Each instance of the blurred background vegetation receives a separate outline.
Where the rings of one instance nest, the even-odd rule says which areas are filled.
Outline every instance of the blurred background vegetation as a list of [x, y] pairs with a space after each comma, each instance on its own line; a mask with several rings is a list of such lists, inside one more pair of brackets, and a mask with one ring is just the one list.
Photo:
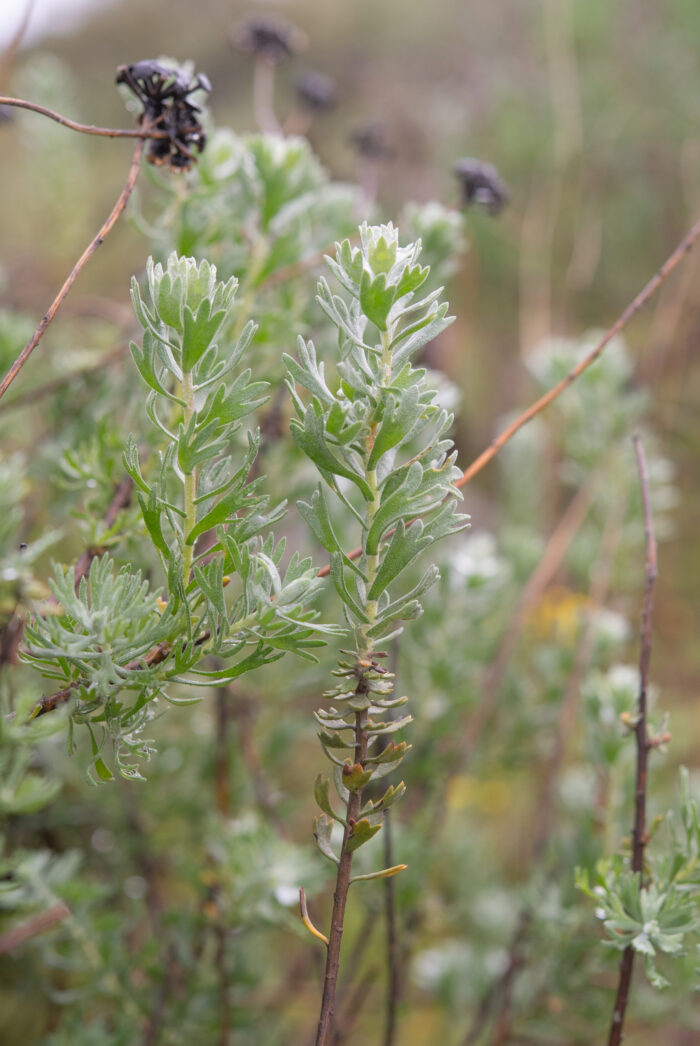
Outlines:
[[[455, 382], [463, 400], [455, 438], [465, 467], [500, 428], [494, 421], [530, 401], [539, 389], [535, 349], [549, 335], [579, 338], [591, 327], [607, 327], [658, 267], [700, 213], [700, 127], [698, 122], [700, 7], [691, 0], [529, 0], [499, 0], [490, 4], [374, 2], [246, 4], [216, 0], [122, 0], [94, 13], [68, 35], [48, 35], [7, 63], [0, 90], [46, 104], [80, 121], [110, 126], [130, 126], [113, 79], [118, 65], [164, 54], [192, 62], [211, 79], [213, 121], [242, 133], [255, 130], [251, 101], [251, 64], [231, 43], [237, 27], [252, 12], [276, 13], [295, 21], [308, 39], [304, 52], [278, 72], [275, 107], [283, 122], [294, 110], [294, 77], [306, 66], [334, 77], [339, 105], [310, 126], [310, 142], [334, 180], [355, 180], [359, 162], [348, 141], [354, 129], [369, 122], [382, 124], [392, 153], [381, 165], [378, 192], [382, 215], [395, 219], [407, 199], [460, 205], [452, 166], [462, 156], [494, 162], [510, 190], [510, 207], [496, 220], [477, 210], [467, 216], [468, 251], [447, 290], [456, 321], [431, 349], [429, 363]], [[302, 873], [311, 888], [319, 867], [295, 868], [309, 835], [310, 811], [288, 797], [310, 794], [308, 695], [294, 697], [304, 714], [284, 716], [240, 693], [233, 731], [247, 763], [246, 774], [231, 765], [228, 804], [245, 806], [232, 837], [211, 838], [207, 797], [186, 774], [190, 761], [217, 783], [216, 712], [200, 712], [188, 725], [168, 720], [163, 756], [150, 773], [148, 806], [134, 783], [87, 793], [79, 770], [58, 754], [68, 795], [40, 815], [29, 833], [57, 852], [91, 844], [91, 904], [103, 905], [101, 937], [133, 956], [136, 994], [154, 969], [171, 968], [182, 979], [201, 959], [180, 923], [216, 921], [217, 907], [256, 912], [243, 954], [231, 951], [233, 1042], [301, 1041], [313, 1023], [317, 970], [307, 940], [297, 940], [288, 889]], [[508, 751], [481, 766], [479, 779], [457, 773], [448, 790], [451, 826], [434, 867], [424, 868], [420, 835], [399, 831], [396, 860], [415, 861], [420, 873], [398, 889], [408, 915], [406, 973], [400, 1043], [466, 1042], [465, 1010], [474, 1013], [518, 921], [523, 815], [536, 793], [527, 758], [538, 750], [516, 720], [505, 724]], [[661, 549], [652, 673], [672, 717], [672, 762], [700, 769], [697, 694], [700, 678], [697, 607], [700, 590], [698, 459], [700, 450], [698, 260], [693, 254], [625, 333], [632, 361], [620, 378], [619, 395], [643, 388], [659, 454], [672, 463], [681, 500]], [[19, 329], [30, 332], [124, 183], [131, 151], [130, 143], [77, 136], [33, 114], [17, 113], [1, 126], [0, 301]], [[121, 223], [87, 269], [28, 369], [47, 378], [114, 345], [114, 328], [130, 329], [128, 282], [152, 248], [140, 227], [153, 212], [154, 188], [141, 177], [130, 224]], [[608, 1011], [611, 980], [592, 972], [593, 994], [576, 982], [575, 926], [568, 923], [570, 980], [549, 993], [540, 983], [525, 984], [540, 1007], [516, 1042], [597, 1042]], [[65, 1017], [58, 1002], [64, 974], [56, 974], [54, 999], [27, 1004], [36, 958], [21, 957], [2, 992], [10, 1014], [7, 1042], [36, 1042], [55, 1028], [54, 1043], [120, 1041], [100, 1007]], [[492, 466], [467, 488], [474, 535], [499, 529], [508, 510], [507, 481], [520, 479], [521, 515], [527, 503], [527, 436], [506, 471]], [[545, 680], [561, 643], [577, 567], [562, 578], [569, 603], [554, 591], [532, 627], [547, 651], [537, 669]], [[8, 454], [45, 422], [49, 435], [60, 434], [60, 412], [72, 409], [67, 396], [47, 415], [14, 411], [15, 432], [3, 433]], [[415, 754], [416, 788], [400, 818], [418, 818], [438, 764], [419, 734]], [[542, 535], [554, 531], [571, 491], [552, 477], [546, 497], [530, 504]], [[265, 928], [283, 918], [270, 910], [266, 886], [274, 892], [289, 925], [282, 952], [272, 952]], [[639, 592], [642, 578], [642, 554], [627, 558], [618, 576], [621, 597]], [[445, 926], [461, 922], [492, 937], [490, 952], [472, 951], [457, 929], [445, 945]], [[689, 1045], [698, 1031], [691, 1018], [673, 1023], [666, 1009], [664, 1042]], [[578, 1016], [559, 1034], [548, 1025], [579, 991]], [[488, 867], [480, 867], [482, 845], [497, 857], [503, 877], [490, 891]], [[599, 400], [581, 395], [593, 430], [607, 431]], [[422, 665], [437, 705], [454, 684]], [[479, 614], [504, 630], [496, 588]], [[255, 1014], [277, 1009], [286, 1017], [255, 1036]], [[359, 991], [372, 971], [372, 947], [357, 957]], [[112, 382], [134, 382], [126, 357], [109, 368]], [[629, 1032], [631, 1043], [659, 1042], [642, 1021]], [[22, 525], [34, 535], [51, 522], [31, 514], [31, 500]], [[445, 645], [462, 643], [458, 619], [445, 632]], [[458, 866], [470, 867], [472, 893], [454, 877]], [[351, 1041], [373, 1041], [369, 1016]], [[208, 850], [212, 871], [187, 860]], [[117, 881], [121, 916], [108, 908]], [[651, 999], [643, 1012], [652, 1022], [661, 1004]], [[272, 768], [274, 804], [263, 778]], [[285, 838], [269, 826], [283, 815]], [[215, 987], [203, 984], [201, 1008]], [[199, 1027], [189, 1010], [182, 1027]], [[200, 1030], [201, 1042], [225, 1041]], [[624, 604], [636, 626], [636, 602]], [[162, 1041], [181, 1041], [174, 1026]], [[158, 955], [161, 931], [170, 951]], [[553, 947], [542, 930], [539, 949]], [[420, 680], [421, 664], [405, 667]], [[279, 352], [293, 350], [293, 333]], [[173, 794], [167, 781], [182, 778]]]

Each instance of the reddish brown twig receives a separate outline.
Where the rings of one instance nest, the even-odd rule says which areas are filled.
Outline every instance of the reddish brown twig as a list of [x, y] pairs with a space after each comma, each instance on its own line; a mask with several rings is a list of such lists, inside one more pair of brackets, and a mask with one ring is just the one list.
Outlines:
[[[389, 877], [384, 882], [384, 892], [386, 931], [386, 949], [387, 983], [385, 1001], [385, 1020], [383, 1046], [395, 1046], [397, 1027], [398, 1009], [401, 993], [401, 974], [394, 877]], [[386, 810], [384, 816], [384, 867], [394, 867], [393, 840], [391, 810]]]
[[461, 487], [466, 485], [502, 448], [515, 434], [522, 427], [543, 410], [564, 391], [587, 369], [594, 363], [609, 343], [627, 324], [633, 317], [653, 296], [666, 279], [692, 248], [700, 233], [700, 219], [660, 268], [607, 331], [590, 353], [574, 367], [570, 373], [516, 418], [464, 472], [456, 486]]
[[[653, 600], [653, 589], [657, 574], [657, 555], [650, 499], [648, 472], [641, 438], [635, 435], [634, 442], [641, 487], [646, 543], [645, 583], [642, 617], [641, 636], [639, 695], [635, 730], [637, 755], [635, 790], [635, 813], [632, 834], [632, 871], [638, 875], [641, 885], [646, 841], [646, 811], [647, 763], [650, 746], [647, 730], [647, 699], [651, 645], [651, 631]], [[634, 964], [635, 952], [629, 945], [623, 952], [620, 964], [618, 987], [609, 1031], [608, 1046], [618, 1046], [622, 1042], [624, 1022]]]
[[120, 129], [99, 127], [80, 123], [72, 120], [42, 105], [27, 100], [4, 96], [0, 96], [0, 106], [7, 106], [20, 108], [38, 113], [68, 128], [85, 134], [113, 138], [132, 138], [139, 139], [166, 138], [170, 136], [166, 132], [152, 130], [146, 125], [136, 129]]
[[34, 333], [10, 368], [0, 385], [0, 396], [1, 398], [15, 379], [37, 345], [65, 299], [78, 276], [90, 258], [102, 243], [124, 210], [135, 185], [145, 144], [144, 136], [140, 136], [134, 153], [126, 183], [109, 216], [91, 242], [80, 257], [62, 286], [53, 302]]
[[[334, 893], [325, 969], [323, 993], [315, 1046], [328, 1046], [335, 1012], [337, 980], [347, 898], [350, 885], [353, 852], [348, 850], [348, 844], [362, 804], [362, 790], [349, 792], [346, 822]], [[358, 711], [355, 715], [355, 745], [354, 762], [365, 767], [369, 737], [367, 727], [367, 711]]]
[[61, 901], [10, 930], [0, 936], [0, 955], [14, 950], [26, 941], [47, 931], [70, 915], [70, 911], [66, 904]]

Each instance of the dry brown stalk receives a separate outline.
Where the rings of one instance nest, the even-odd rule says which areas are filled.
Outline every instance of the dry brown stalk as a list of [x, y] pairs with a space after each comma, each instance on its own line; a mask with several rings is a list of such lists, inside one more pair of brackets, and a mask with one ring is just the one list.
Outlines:
[[0, 96], [0, 106], [7, 106], [25, 109], [42, 115], [68, 128], [85, 134], [113, 138], [134, 138], [139, 139], [166, 138], [170, 136], [165, 132], [151, 130], [145, 125], [137, 129], [123, 129], [107, 128], [83, 124], [72, 120], [42, 105], [23, 99], [6, 96]]
[[29, 341], [24, 347], [0, 384], [0, 399], [18, 375], [37, 345], [67, 296], [81, 271], [109, 233], [124, 210], [133, 190], [138, 174], [145, 144], [144, 136], [140, 136], [134, 152], [127, 180], [109, 216], [76, 263]]
[[47, 931], [70, 915], [70, 910], [65, 903], [61, 901], [10, 930], [0, 936], [0, 955], [14, 950], [26, 941]]
[[[639, 696], [635, 729], [637, 756], [635, 788], [635, 812], [632, 833], [632, 871], [642, 878], [645, 846], [647, 842], [646, 827], [647, 764], [650, 745], [647, 728], [647, 701], [651, 647], [651, 632], [654, 586], [657, 575], [657, 552], [650, 498], [648, 470], [641, 438], [635, 435], [634, 444], [641, 487], [646, 545], [645, 578], [641, 632]], [[618, 985], [609, 1032], [608, 1046], [618, 1046], [622, 1041], [625, 1016], [634, 964], [635, 952], [629, 945], [623, 952], [620, 964]]]
[[611, 340], [620, 333], [637, 312], [651, 299], [670, 274], [680, 263], [690, 251], [700, 235], [700, 220], [695, 224], [653, 277], [648, 282], [607, 331], [592, 350], [573, 368], [569, 374], [544, 394], [516, 418], [464, 472], [455, 485], [462, 488], [483, 468], [524, 425], [540, 413], [563, 392], [586, 370], [597, 360]]

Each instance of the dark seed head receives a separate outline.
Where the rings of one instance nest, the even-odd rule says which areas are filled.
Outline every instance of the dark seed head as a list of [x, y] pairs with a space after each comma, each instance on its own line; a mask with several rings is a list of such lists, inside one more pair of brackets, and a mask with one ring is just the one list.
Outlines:
[[301, 74], [297, 79], [295, 85], [298, 98], [300, 102], [304, 107], [313, 112], [320, 112], [333, 108], [337, 102], [335, 82], [329, 77], [319, 72], [308, 70]]
[[454, 173], [461, 183], [463, 198], [463, 206], [477, 205], [482, 207], [490, 214], [496, 216], [508, 204], [509, 196], [507, 189], [497, 170], [492, 164], [482, 162], [472, 158], [465, 158], [458, 161], [454, 167]]
[[379, 123], [369, 123], [356, 128], [351, 134], [349, 140], [359, 154], [365, 158], [377, 160], [387, 158], [393, 155], [393, 151], [387, 142], [385, 127]]
[[251, 17], [239, 27], [234, 36], [234, 44], [242, 52], [263, 58], [275, 64], [282, 62], [303, 48], [305, 44], [305, 36], [293, 24], [282, 19], [262, 15]]
[[144, 107], [139, 121], [161, 135], [150, 140], [147, 155], [148, 161], [157, 166], [168, 165], [172, 171], [187, 171], [195, 160], [193, 149], [201, 153], [206, 143], [205, 131], [199, 121], [200, 108], [189, 97], [197, 90], [211, 91], [211, 85], [206, 75], [200, 74], [192, 78], [183, 70], [167, 66], [156, 60], [145, 60], [133, 64], [120, 66], [117, 71], [117, 83], [124, 83]]

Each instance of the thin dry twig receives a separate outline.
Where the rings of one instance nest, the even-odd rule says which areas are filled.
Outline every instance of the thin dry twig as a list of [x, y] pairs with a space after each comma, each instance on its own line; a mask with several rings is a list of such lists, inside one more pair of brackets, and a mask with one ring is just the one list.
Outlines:
[[26, 941], [47, 931], [70, 915], [70, 910], [64, 902], [59, 902], [13, 928], [0, 936], [0, 955], [14, 950]]
[[609, 343], [627, 324], [640, 309], [649, 301], [671, 273], [680, 263], [689, 252], [700, 235], [700, 219], [691, 229], [685, 237], [660, 268], [607, 331], [589, 354], [575, 366], [569, 374], [544, 394], [516, 418], [464, 472], [456, 486], [463, 487], [490, 462], [515, 433], [543, 410], [564, 391], [586, 370], [595, 362]]
[[[394, 876], [384, 879], [384, 902], [386, 933], [386, 954], [387, 978], [385, 1000], [385, 1018], [383, 1046], [395, 1046], [397, 1030], [398, 1010], [402, 987], [400, 943], [396, 907], [396, 894]], [[384, 814], [383, 832], [384, 836], [384, 867], [394, 867], [393, 828], [392, 811], [388, 808]], [[390, 670], [396, 680], [398, 670], [400, 637], [396, 636], [392, 642]], [[383, 740], [383, 747], [389, 742], [390, 737], [386, 734]], [[396, 715], [393, 709], [387, 721]]]
[[[346, 847], [354, 825], [357, 821], [362, 803], [362, 791], [358, 790], [349, 793], [345, 828], [334, 893], [326, 961], [323, 993], [315, 1046], [328, 1046], [333, 1024], [336, 1002], [336, 990], [345, 911], [350, 884], [353, 852]], [[355, 741], [354, 762], [364, 767], [366, 763], [368, 742], [367, 713], [358, 710], [355, 714]]]
[[107, 128], [83, 124], [72, 120], [42, 105], [23, 99], [5, 96], [0, 96], [0, 106], [7, 106], [25, 109], [42, 115], [68, 128], [85, 134], [113, 138], [130, 138], [141, 139], [166, 138], [170, 136], [166, 132], [152, 130], [145, 125], [137, 129], [129, 129]]
[[145, 144], [142, 137], [137, 143], [126, 182], [110, 214], [96, 235], [80, 257], [29, 341], [23, 349], [0, 384], [0, 398], [2, 397], [19, 373], [34, 350], [68, 294], [78, 276], [88, 261], [107, 236], [123, 212], [136, 183]]
[[[395, 1046], [397, 1027], [398, 1006], [401, 992], [400, 959], [397, 921], [394, 877], [389, 877], [384, 883], [386, 934], [387, 984], [385, 1002], [385, 1021], [383, 1046]], [[386, 810], [384, 816], [384, 867], [394, 867], [394, 858], [391, 810]]]
[[[647, 465], [641, 438], [635, 435], [634, 441], [642, 498], [646, 547], [645, 580], [641, 630], [640, 673], [639, 695], [635, 730], [637, 754], [634, 825], [632, 831], [632, 871], [642, 878], [645, 846], [647, 842], [646, 825], [647, 762], [651, 746], [647, 730], [647, 700], [651, 646], [651, 632], [654, 586], [657, 575], [657, 554], [650, 497]], [[618, 985], [609, 1032], [608, 1046], [618, 1046], [622, 1041], [625, 1016], [634, 964], [635, 952], [629, 945], [624, 951], [620, 963]]]
[[[36, 718], [56, 709], [69, 701], [83, 684], [82, 680], [76, 680], [60, 690], [45, 696], [38, 702], [33, 711], [31, 718]], [[124, 666], [124, 671], [135, 671], [154, 666], [166, 660], [172, 649], [172, 644], [165, 642], [161, 642], [154, 647], [143, 657], [132, 661]], [[195, 641], [195, 645], [201, 645], [209, 639], [211, 634], [207, 628]]]

